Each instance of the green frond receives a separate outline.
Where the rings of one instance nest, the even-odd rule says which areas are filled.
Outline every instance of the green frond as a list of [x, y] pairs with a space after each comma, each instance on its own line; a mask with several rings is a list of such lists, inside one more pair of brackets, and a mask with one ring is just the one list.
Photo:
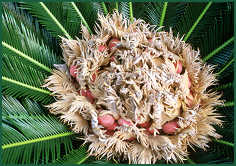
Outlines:
[[168, 2], [164, 2], [162, 12], [159, 26], [161, 27], [163, 25], [166, 13], [166, 9], [167, 9]]
[[218, 76], [222, 74], [234, 61], [234, 58], [233, 58], [228, 62], [227, 62], [223, 68], [217, 73], [216, 73]]
[[108, 11], [105, 3], [103, 2], [101, 2], [102, 7], [105, 15], [109, 14], [108, 13]]
[[233, 86], [233, 83], [230, 82], [230, 83], [225, 84], [217, 86], [217, 87], [213, 89], [217, 91], [229, 88]]
[[209, 2], [199, 16], [190, 29], [184, 38], [184, 41], [188, 41], [187, 40], [193, 31], [201, 20], [207, 11], [210, 6], [211, 6], [212, 2]]
[[64, 155], [61, 159], [57, 160], [54, 162], [52, 163], [57, 164], [81, 164], [85, 162], [89, 157], [89, 154], [88, 156], [87, 151], [88, 147], [85, 145], [83, 145], [78, 148], [80, 149], [76, 149], [72, 151], [68, 154]]
[[31, 30], [26, 27], [21, 23], [17, 24], [16, 19], [10, 14], [4, 11], [2, 17], [2, 30], [4, 35], [3, 36], [2, 40], [3, 50], [3, 54], [5, 54], [9, 56], [15, 56], [19, 58], [26, 63], [32, 66], [37, 68], [42, 71], [51, 72], [50, 68], [52, 68], [54, 63], [60, 63], [59, 57], [56, 57], [52, 51], [45, 45], [41, 38], [37, 38]]
[[119, 10], [119, 6], [118, 2], [115, 2], [115, 9], [118, 10]]
[[5, 12], [9, 14], [14, 17], [17, 24], [17, 25], [21, 25], [22, 24], [37, 38], [43, 41], [44, 41], [44, 45], [46, 45], [56, 53], [59, 54], [61, 54], [61, 52], [59, 44], [57, 40], [47, 31], [40, 25], [36, 18], [31, 15], [27, 12], [19, 7], [19, 4], [15, 3], [7, 2], [3, 2], [2, 4], [4, 12]]
[[102, 3], [100, 2], [95, 2], [89, 1], [91, 2], [79, 2], [75, 3], [80, 12], [83, 14], [84, 20], [86, 20], [87, 23], [90, 28], [91, 26], [91, 32], [89, 33], [94, 33], [94, 31], [93, 27], [95, 26], [95, 22], [97, 22], [97, 19], [98, 13], [101, 13], [105, 15], [104, 10], [103, 6], [102, 8]]
[[[52, 51], [44, 44], [43, 40], [40, 35], [35, 36], [34, 29], [25, 27], [23, 23], [18, 22], [16, 19], [16, 15], [11, 15], [11, 10], [3, 10], [2, 20], [3, 39], [2, 45], [3, 47], [3, 57], [2, 59], [3, 63], [2, 67], [3, 91], [4, 94], [11, 95], [15, 97], [28, 97], [44, 103], [49, 103], [54, 99], [48, 94], [51, 94], [47, 90], [41, 87], [44, 83], [43, 81], [48, 75], [52, 68], [54, 64], [60, 63], [59, 57], [56, 57]], [[25, 15], [21, 16], [27, 21]]]
[[132, 23], [134, 19], [133, 14], [133, 7], [132, 2], [129, 2], [129, 11], [130, 19], [131, 23]]
[[223, 156], [223, 159], [221, 155], [221, 159], [217, 158], [214, 160], [207, 162], [209, 164], [229, 164], [233, 165], [233, 161], [231, 161], [229, 157], [225, 158]]
[[[81, 13], [78, 8], [74, 2], [71, 2], [72, 8], [73, 6], [72, 10], [74, 10], [77, 14], [77, 16], [81, 19], [82, 23], [86, 26], [89, 32], [92, 33], [92, 32], [88, 24]], [[78, 28], [78, 26], [74, 26], [77, 28]]]
[[[232, 95], [232, 93], [234, 90], [233, 81], [231, 82], [232, 81], [227, 81], [228, 83], [217, 85], [219, 86], [214, 86], [212, 89], [215, 91], [217, 91], [223, 94], [221, 98], [221, 99], [225, 101], [226, 102], [235, 100], [234, 99], [234, 95]], [[219, 79], [221, 76], [223, 75], [219, 75]], [[222, 80], [221, 78], [220, 80]], [[224, 108], [223, 106], [222, 108]]]
[[188, 158], [187, 157], [187, 162], [190, 164], [196, 164], [192, 159]]
[[53, 99], [54, 98], [50, 96], [50, 92], [44, 88], [41, 88], [44, 82], [44, 80], [47, 76], [46, 74], [41, 72], [36, 69], [35, 69], [30, 66], [23, 63], [21, 59], [13, 56], [8, 56], [5, 54], [3, 54], [2, 61], [2, 83], [3, 85], [2, 90], [3, 94], [10, 95], [16, 97], [28, 97], [46, 104], [46, 103], [50, 103]]
[[222, 140], [219, 140], [213, 139], [213, 141], [223, 144], [229, 146], [234, 147], [234, 144], [230, 142]]
[[41, 2], [24, 2], [20, 5], [22, 5], [22, 8], [26, 9], [36, 17], [38, 18], [40, 23], [44, 26], [46, 27], [46, 29], [50, 31], [56, 37], [61, 36], [65, 36], [70, 39], [71, 39], [71, 37], [70, 35], [63, 25], [59, 22], [57, 17], [54, 15], [54, 11], [56, 14], [56, 11], [50, 10], [47, 5], [48, 5], [57, 10], [57, 15], [60, 11], [61, 16], [63, 16], [63, 10], [60, 10], [62, 5], [62, 3], [54, 3], [56, 4], [49, 3], [46, 5], [45, 3]]
[[44, 103], [50, 103], [53, 99], [53, 98], [49, 96], [50, 92], [46, 90], [39, 88], [14, 80], [11, 79], [3, 76], [2, 79], [2, 85], [4, 86], [2, 90], [3, 90], [3, 94], [12, 95], [10, 96], [19, 97], [26, 97], [34, 99], [37, 101], [41, 101]]
[[[172, 6], [169, 5], [168, 8], [170, 10], [167, 10], [167, 18], [170, 11], [172, 19], [172, 23], [169, 23], [170, 26], [173, 27], [173, 30], [175, 34], [179, 33], [181, 35], [179, 36], [186, 35], [191, 28], [194, 24], [195, 20], [196, 21], [206, 5], [206, 3], [189, 3], [189, 2], [187, 3], [179, 4], [179, 5], [175, 12], [171, 12], [171, 7], [174, 8], [172, 3]], [[169, 19], [168, 17], [167, 20]], [[168, 26], [167, 28], [169, 28]], [[191, 42], [190, 40], [189, 42]]]
[[[232, 43], [222, 49], [220, 52], [214, 55], [214, 58], [211, 58], [207, 60], [207, 63], [215, 65], [215, 71], [218, 72], [222, 69], [224, 68], [224, 67], [227, 63], [228, 62], [233, 58], [233, 53], [234, 43]], [[226, 75], [222, 75], [222, 73], [220, 78], [224, 78], [222, 77]], [[233, 70], [230, 71], [233, 72]], [[230, 74], [230, 73], [231, 72], [227, 73]]]
[[233, 21], [233, 5], [230, 3], [213, 3], [195, 29], [191, 35], [188, 41], [190, 43], [194, 46], [195, 49], [199, 48], [200, 50], [200, 54], [201, 54], [203, 58], [212, 52], [213, 54], [218, 53], [212, 50], [215, 50], [220, 46], [228, 40], [233, 37], [233, 26], [231, 26]]
[[[219, 127], [220, 126], [215, 126], [216, 129], [219, 134], [223, 136], [220, 140], [213, 139], [213, 142], [210, 143], [210, 148], [208, 149], [209, 153], [213, 153], [216, 155], [218, 154], [225, 158], [229, 158], [231, 159], [233, 158], [234, 150], [233, 148], [234, 144], [234, 106], [233, 102], [227, 102], [225, 107], [220, 107], [216, 110], [225, 117], [221, 118], [223, 121], [223, 126]], [[221, 157], [217, 158], [220, 159], [220, 158]], [[232, 94], [232, 89], [231, 92]]]
[[15, 20], [18, 25], [23, 24], [27, 29], [31, 29], [29, 30], [34, 33], [37, 37], [41, 36], [40, 31], [37, 30], [37, 26], [38, 26], [37, 22], [33, 23], [33, 21], [32, 16], [27, 14], [22, 10], [20, 10], [18, 6], [14, 3], [8, 2], [2, 2], [3, 10], [5, 12], [11, 15], [15, 18]]
[[222, 107], [229, 107], [234, 106], [234, 101], [229, 101], [223, 104], [225, 105]]
[[64, 153], [68, 153], [72, 148], [72, 144], [71, 139], [72, 133], [67, 130], [63, 124], [58, 121], [55, 117], [51, 115], [45, 114], [40, 106], [35, 102], [25, 99], [26, 106], [21, 104], [19, 101], [11, 97], [3, 96], [2, 109], [2, 117], [3, 121], [2, 130], [2, 150], [2, 161], [4, 164], [29, 163], [39, 164], [42, 163], [47, 163], [50, 161], [58, 159], [62, 154], [61, 148], [64, 147]]
[[98, 160], [93, 157], [91, 157], [87, 159], [85, 163], [86, 164], [119, 164], [119, 163], [111, 161], [111, 160], [106, 159], [102, 159]]
[[234, 143], [234, 116], [234, 108], [233, 106], [229, 106], [225, 107], [218, 107], [216, 111], [225, 117], [221, 118], [223, 121], [223, 126], [215, 126], [216, 129], [219, 134], [223, 136], [220, 140], [212, 139], [212, 142], [209, 143], [209, 147], [206, 152], [197, 148], [195, 153], [192, 153], [190, 157], [192, 160], [193, 158], [196, 163], [205, 163], [212, 162], [212, 163], [218, 160], [219, 164], [221, 160], [232, 162], [234, 151], [233, 147]]
[[220, 51], [232, 42], [234, 41], [234, 37], [230, 38], [230, 39], [226, 41], [221, 45], [210, 53], [205, 57], [204, 56], [203, 61], [206, 61]]
[[119, 5], [119, 10], [121, 14], [122, 12], [123, 17], [128, 18], [130, 18], [130, 9], [129, 2], [120, 2]]
[[234, 101], [228, 101], [223, 104], [223, 105], [217, 107], [229, 107], [234, 106]]
[[149, 3], [146, 3], [143, 10], [144, 10], [144, 20], [148, 22], [153, 25], [158, 25], [160, 24], [161, 16], [161, 11], [163, 11], [163, 5], [164, 3], [159, 2], [155, 3], [151, 2], [147, 2]]
[[105, 15], [106, 15], [106, 12], [108, 12], [107, 9], [103, 9], [106, 8], [105, 3], [103, 2], [93, 2], [91, 5], [91, 7], [96, 11], [94, 12], [99, 13]]
[[[91, 33], [91, 30], [88, 25], [85, 19], [82, 14], [78, 8], [77, 4], [74, 2], [60, 2], [56, 3], [52, 2], [46, 2], [45, 4], [48, 8], [53, 14], [73, 39], [76, 37], [80, 36], [81, 27], [81, 23], [83, 23], [87, 28]], [[59, 33], [58, 35], [60, 35]]]
[[[4, 47], [4, 51], [6, 54], [9, 50], [9, 55], [10, 53], [11, 52], [18, 55], [19, 56], [25, 59], [34, 65], [35, 65], [44, 70], [48, 72], [51, 72], [51, 69], [50, 69], [46, 66], [35, 60], [28, 55], [27, 55], [13, 47], [7, 43], [6, 42], [2, 42], [2, 46]], [[6, 49], [8, 50], [5, 50]]]
[[233, 163], [232, 158], [226, 157], [220, 153], [219, 153], [212, 151], [208, 151], [210, 150], [206, 151], [208, 152], [200, 150], [195, 154], [195, 152], [192, 156], [191, 154], [191, 158], [195, 160], [193, 161], [197, 164], [207, 164], [205, 163], [210, 164], [231, 164]]

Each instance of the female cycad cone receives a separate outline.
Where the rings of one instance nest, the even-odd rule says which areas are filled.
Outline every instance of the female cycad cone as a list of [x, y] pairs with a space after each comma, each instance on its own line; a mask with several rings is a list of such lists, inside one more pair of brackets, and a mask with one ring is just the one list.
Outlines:
[[187, 158], [188, 153], [187, 149], [188, 145], [195, 145], [203, 149], [207, 148], [211, 137], [220, 138], [212, 125], [221, 125], [220, 115], [215, 112], [214, 106], [222, 104], [220, 97], [216, 92], [207, 92], [207, 88], [215, 83], [215, 77], [212, 73], [213, 67], [204, 64], [199, 57], [199, 51], [194, 51], [192, 47], [177, 37], [173, 37], [172, 31], [168, 32], [160, 31], [141, 20], [135, 20], [132, 24], [116, 12], [112, 16], [99, 16], [100, 25], [95, 28], [96, 35], [89, 34], [88, 30], [82, 25], [83, 39], [73, 40], [62, 38], [62, 46], [65, 63], [64, 67], [54, 71], [52, 76], [47, 79], [45, 85], [53, 94], [57, 98], [56, 102], [49, 105], [50, 111], [55, 114], [59, 114], [62, 120], [68, 123], [76, 133], [84, 133], [84, 140], [90, 143], [89, 149], [90, 155], [122, 158], [127, 159], [131, 163], [147, 164], [154, 163], [158, 160], [164, 159], [168, 162], [181, 162]]

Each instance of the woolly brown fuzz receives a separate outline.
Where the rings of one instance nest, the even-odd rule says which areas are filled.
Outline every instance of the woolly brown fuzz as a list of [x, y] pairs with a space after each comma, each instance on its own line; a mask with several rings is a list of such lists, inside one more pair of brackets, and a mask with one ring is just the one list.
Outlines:
[[71, 40], [62, 37], [62, 46], [65, 64], [53, 71], [53, 75], [46, 79], [45, 87], [52, 91], [57, 101], [47, 106], [53, 114], [59, 114], [62, 120], [72, 126], [74, 132], [84, 134], [84, 140], [91, 143], [89, 147], [90, 154], [99, 157], [121, 157], [129, 160], [129, 163], [150, 164], [162, 159], [168, 162], [183, 162], [188, 155], [187, 147], [193, 145], [206, 149], [211, 136], [217, 139], [221, 137], [215, 130], [212, 125], [221, 125], [220, 115], [216, 113], [214, 107], [223, 104], [218, 93], [206, 89], [217, 82], [212, 67], [203, 63], [199, 56], [200, 52], [193, 50], [191, 46], [178, 37], [174, 37], [172, 31], [168, 32], [161, 31], [139, 19], [131, 23], [120, 14], [116, 12], [105, 17], [100, 14], [98, 18], [100, 22], [95, 29], [97, 35], [91, 35], [86, 28], [82, 26], [83, 39]]

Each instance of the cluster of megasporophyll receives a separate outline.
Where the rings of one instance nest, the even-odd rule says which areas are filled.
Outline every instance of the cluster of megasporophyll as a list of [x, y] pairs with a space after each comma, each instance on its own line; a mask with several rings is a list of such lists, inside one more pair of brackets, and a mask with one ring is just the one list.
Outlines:
[[48, 106], [51, 113], [60, 115], [61, 120], [70, 125], [72, 130], [83, 135], [82, 139], [89, 143], [89, 154], [99, 157], [117, 157], [117, 159], [127, 159], [129, 163], [150, 164], [162, 159], [168, 162], [182, 162], [188, 155], [187, 148], [195, 146], [206, 149], [211, 138], [220, 138], [212, 125], [221, 125], [220, 115], [216, 113], [214, 107], [221, 104], [220, 95], [212, 91], [207, 91], [207, 88], [216, 82], [212, 67], [203, 63], [199, 56], [199, 51], [193, 50], [191, 46], [178, 37], [174, 37], [172, 31], [168, 32], [161, 31], [139, 19], [131, 22], [120, 14], [115, 12], [111, 15], [106, 16], [98, 15], [99, 24], [95, 26], [96, 34], [90, 34], [86, 28], [82, 25], [82, 39], [70, 40], [62, 37], [62, 47], [65, 64], [55, 65], [56, 69], [45, 81], [45, 87], [52, 91], [57, 101]]

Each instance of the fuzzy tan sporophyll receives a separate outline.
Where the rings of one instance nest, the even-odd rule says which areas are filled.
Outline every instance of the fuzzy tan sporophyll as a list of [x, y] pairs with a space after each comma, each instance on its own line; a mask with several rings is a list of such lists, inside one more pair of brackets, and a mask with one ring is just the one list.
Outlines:
[[206, 149], [211, 138], [221, 138], [212, 125], [221, 125], [220, 115], [216, 111], [214, 106], [223, 104], [218, 93], [206, 89], [216, 82], [212, 67], [203, 63], [199, 56], [199, 51], [193, 50], [191, 46], [178, 37], [174, 37], [172, 31], [168, 32], [161, 31], [139, 19], [131, 23], [120, 14], [116, 12], [105, 17], [99, 14], [98, 19], [101, 23], [96, 26], [96, 35], [91, 35], [83, 25], [82, 30], [83, 39], [71, 40], [62, 37], [62, 47], [65, 64], [55, 65], [57, 69], [53, 71], [53, 75], [46, 79], [46, 86], [58, 100], [48, 106], [52, 114], [59, 114], [62, 120], [72, 126], [72, 130], [77, 133], [83, 133], [84, 142], [90, 142], [89, 150], [90, 154], [99, 157], [120, 157], [128, 159], [130, 163], [150, 164], [162, 159], [168, 162], [182, 162], [188, 155], [187, 147], [193, 145]]

